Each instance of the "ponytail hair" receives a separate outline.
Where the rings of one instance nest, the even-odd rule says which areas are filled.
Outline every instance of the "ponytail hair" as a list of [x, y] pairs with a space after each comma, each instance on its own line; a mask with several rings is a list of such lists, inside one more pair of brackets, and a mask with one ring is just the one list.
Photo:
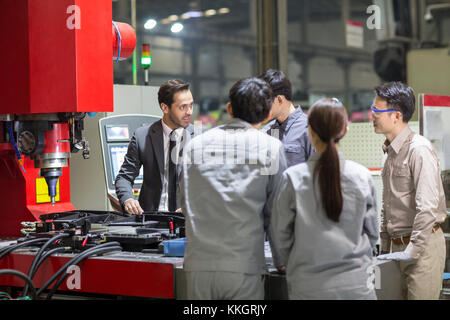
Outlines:
[[346, 110], [340, 101], [334, 98], [332, 99], [325, 98], [316, 102], [312, 107], [308, 116], [308, 123], [311, 128], [327, 146], [325, 151], [321, 155], [314, 169], [313, 178], [314, 184], [317, 178], [319, 184], [322, 202], [322, 205], [328, 218], [334, 222], [338, 222], [343, 208], [343, 198], [341, 186], [341, 181], [339, 157], [337, 149], [335, 145], [346, 134], [347, 120], [348, 119]]

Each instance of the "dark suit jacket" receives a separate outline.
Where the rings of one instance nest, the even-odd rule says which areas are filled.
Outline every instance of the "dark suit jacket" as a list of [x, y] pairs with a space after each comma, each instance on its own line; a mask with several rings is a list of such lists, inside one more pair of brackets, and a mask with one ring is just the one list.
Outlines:
[[[139, 202], [142, 208], [145, 212], [158, 210], [162, 191], [162, 185], [164, 177], [164, 156], [163, 135], [162, 120], [159, 120], [150, 125], [142, 127], [137, 129], [131, 140], [121, 168], [115, 180], [115, 187], [118, 198], [123, 209], [124, 201], [130, 198], [134, 198], [133, 191], [133, 183], [138, 174], [142, 165], [144, 174], [143, 183], [139, 197]], [[182, 144], [185, 144], [194, 134], [194, 127], [190, 124], [184, 131]], [[180, 173], [181, 165], [178, 165], [178, 173]]]

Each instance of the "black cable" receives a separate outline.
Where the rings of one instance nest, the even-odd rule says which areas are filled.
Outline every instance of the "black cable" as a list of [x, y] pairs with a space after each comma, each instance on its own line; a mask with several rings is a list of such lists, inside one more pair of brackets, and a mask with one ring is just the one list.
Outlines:
[[0, 259], [1, 259], [13, 251], [21, 247], [22, 247], [36, 243], [41, 242], [47, 241], [47, 239], [45, 238], [39, 238], [35, 239], [32, 239], [9, 247], [0, 253]]
[[47, 258], [55, 253], [60, 252], [66, 251], [70, 251], [72, 249], [69, 247], [58, 247], [49, 250], [43, 254], [39, 261], [38, 261], [34, 270], [30, 278], [33, 279], [36, 273], [40, 266]]
[[10, 247], [14, 245], [11, 244], [9, 245], [8, 245], [0, 249], [0, 254], [5, 251]]
[[84, 251], [70, 260], [53, 275], [41, 288], [37, 290], [37, 295], [39, 296], [43, 291], [47, 289], [48, 286], [52, 283], [64, 272], [65, 272], [66, 268], [70, 266], [70, 265], [73, 261], [74, 260], [81, 256], [83, 256], [95, 249], [113, 246], [118, 246], [121, 244], [118, 242], [108, 242], [103, 244], [102, 244]]
[[22, 242], [16, 241], [16, 243], [14, 244], [10, 244], [9, 246], [3, 247], [0, 251], [1, 254], [4, 254], [3, 253], [19, 246], [23, 246], [27, 244], [32, 244], [38, 242], [42, 242], [47, 240], [47, 238], [37, 238], [33, 237], [33, 238], [23, 240]]
[[28, 276], [31, 277], [31, 273], [34, 272], [35, 272], [36, 266], [41, 256], [45, 250], [46, 249], [53, 243], [58, 240], [64, 238], [68, 237], [71, 235], [63, 233], [65, 234], [60, 234], [48, 240], [40, 249], [36, 255], [29, 270]]
[[36, 291], [36, 290], [31, 280], [28, 276], [23, 273], [16, 270], [6, 269], [2, 269], [4, 270], [0, 270], [0, 275], [13, 275], [18, 277], [24, 280], [28, 284], [31, 289], [31, 299], [34, 300], [37, 298]]
[[[31, 280], [33, 277], [34, 272], [35, 274], [36, 265], [44, 251], [51, 245], [56, 241], [60, 239], [65, 238], [70, 236], [69, 234], [63, 233], [64, 234], [59, 234], [51, 238], [40, 248], [35, 257], [29, 269], [28, 274], [28, 276]], [[24, 298], [27, 294], [28, 290], [28, 284], [27, 284], [24, 289], [23, 296]]]
[[[112, 247], [94, 248], [89, 252], [84, 255], [80, 255], [75, 259], [73, 259], [73, 261], [68, 267], [75, 265], [77, 265], [86, 259], [94, 255], [120, 250], [122, 250], [123, 249], [119, 246], [110, 246]], [[54, 287], [52, 288], [47, 297], [47, 299], [50, 299], [53, 294], [57, 289], [67, 277], [69, 275], [66, 271], [56, 283]]]
[[[113, 251], [121, 250], [123, 249], [119, 246], [111, 246], [113, 247], [95, 248], [88, 254], [80, 256], [79, 256], [71, 263], [69, 267], [73, 265], [77, 265], [83, 261], [84, 260], [92, 256], [97, 254], [101, 254]], [[49, 301], [55, 292], [66, 278], [67, 278], [68, 274], [66, 271], [59, 279], [53, 287], [48, 294], [46, 299]]]
[[14, 247], [18, 246], [18, 245], [26, 242], [27, 243], [32, 240], [34, 240], [37, 238], [31, 238], [33, 239], [24, 240], [24, 241], [20, 243], [16, 242], [15, 244], [11, 244], [0, 249], [0, 255]]

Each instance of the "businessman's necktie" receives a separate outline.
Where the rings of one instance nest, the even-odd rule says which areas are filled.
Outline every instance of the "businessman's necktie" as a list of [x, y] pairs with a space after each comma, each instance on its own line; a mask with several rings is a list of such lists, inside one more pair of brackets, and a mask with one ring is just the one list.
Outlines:
[[169, 152], [169, 164], [168, 168], [169, 172], [168, 177], [168, 193], [169, 207], [169, 211], [176, 211], [176, 199], [177, 177], [177, 172], [176, 165], [174, 161], [177, 156], [175, 152], [172, 151], [175, 149], [176, 143], [176, 134], [174, 129], [170, 134], [169, 139], [170, 137]]

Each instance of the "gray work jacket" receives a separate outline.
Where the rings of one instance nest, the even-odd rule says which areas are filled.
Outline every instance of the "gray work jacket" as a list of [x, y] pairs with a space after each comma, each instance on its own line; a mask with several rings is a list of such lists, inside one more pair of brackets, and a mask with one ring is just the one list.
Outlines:
[[322, 207], [318, 181], [313, 185], [313, 171], [321, 153], [314, 153], [307, 163], [297, 165], [286, 170], [283, 175], [274, 200], [271, 229], [274, 245], [286, 267], [288, 286], [298, 292], [329, 290], [352, 286], [365, 286], [368, 276], [368, 269], [372, 264], [372, 254], [379, 236], [379, 226], [375, 190], [371, 174], [368, 169], [352, 161], [346, 160], [340, 154], [341, 184], [344, 201], [340, 221], [336, 223], [329, 219]]
[[[249, 123], [235, 118], [228, 123], [214, 128], [195, 138], [187, 144], [184, 151], [181, 187], [181, 198], [182, 210], [186, 219], [186, 249], [184, 263], [184, 271], [216, 271], [237, 272], [251, 274], [261, 274], [265, 272], [264, 242], [265, 234], [270, 222], [270, 211], [275, 190], [286, 166], [282, 144], [276, 139], [252, 127]], [[274, 259], [277, 260], [277, 252], [273, 250]]]

